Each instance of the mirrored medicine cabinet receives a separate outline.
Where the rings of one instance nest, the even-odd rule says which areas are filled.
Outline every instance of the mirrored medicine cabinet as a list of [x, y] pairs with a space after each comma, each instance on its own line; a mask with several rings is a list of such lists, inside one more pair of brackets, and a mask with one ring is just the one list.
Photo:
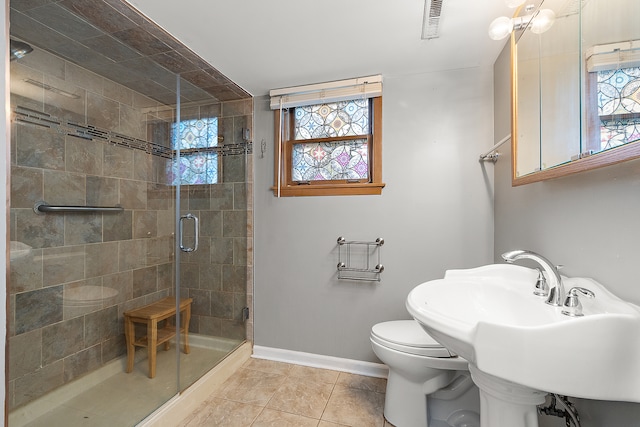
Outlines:
[[[511, 34], [512, 72], [512, 164], [514, 186], [555, 178], [640, 157], [640, 24], [640, 0], [532, 0], [520, 7], [513, 16], [526, 23]], [[547, 9], [553, 10], [556, 19], [549, 29], [541, 33], [531, 31], [538, 12]]]

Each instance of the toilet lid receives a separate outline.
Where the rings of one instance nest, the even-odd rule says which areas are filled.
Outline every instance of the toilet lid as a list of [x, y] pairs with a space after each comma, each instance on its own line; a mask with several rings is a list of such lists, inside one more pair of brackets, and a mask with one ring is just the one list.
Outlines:
[[402, 346], [403, 350], [416, 354], [421, 354], [433, 357], [449, 357], [453, 356], [444, 346], [435, 340], [414, 320], [402, 320], [398, 321], [390, 321], [377, 324], [372, 327], [372, 334], [378, 339], [390, 344], [390, 347], [403, 351], [398, 346]]

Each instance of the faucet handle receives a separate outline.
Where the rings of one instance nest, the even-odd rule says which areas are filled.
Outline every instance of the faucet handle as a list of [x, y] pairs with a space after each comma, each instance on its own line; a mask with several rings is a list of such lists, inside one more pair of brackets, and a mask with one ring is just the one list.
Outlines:
[[541, 269], [540, 268], [536, 268], [536, 269], [538, 273], [538, 277], [535, 285], [535, 289], [533, 293], [538, 296], [547, 296], [549, 293], [549, 287], [547, 283], [547, 281]]
[[569, 291], [565, 300], [563, 309], [562, 314], [573, 317], [578, 317], [583, 316], [582, 309], [582, 305], [580, 301], [578, 293], [580, 293], [586, 297], [591, 298], [595, 297], [594, 293], [588, 289], [580, 287], [573, 287]]

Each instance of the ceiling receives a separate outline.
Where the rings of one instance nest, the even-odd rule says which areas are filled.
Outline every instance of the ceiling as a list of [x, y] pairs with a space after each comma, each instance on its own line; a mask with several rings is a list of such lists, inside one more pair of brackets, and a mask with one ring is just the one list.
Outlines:
[[179, 2], [171, 0], [126, 0], [195, 52], [231, 80], [255, 96], [266, 95], [270, 89], [376, 74], [392, 77], [453, 69], [492, 65], [505, 44], [491, 40], [486, 33], [490, 22], [499, 15], [512, 16], [512, 11], [506, 7], [504, 0], [443, 0], [438, 39], [421, 40], [424, 0], [325, 0], [321, 1], [295, 0], [186, 0]]

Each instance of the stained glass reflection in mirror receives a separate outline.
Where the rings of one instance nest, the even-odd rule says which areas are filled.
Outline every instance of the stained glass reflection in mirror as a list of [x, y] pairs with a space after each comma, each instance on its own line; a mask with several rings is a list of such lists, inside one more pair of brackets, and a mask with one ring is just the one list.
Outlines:
[[635, 141], [640, 140], [640, 67], [633, 67], [614, 70], [598, 71], [597, 76], [598, 113], [601, 123], [601, 149], [604, 150]]
[[173, 145], [173, 150], [180, 150], [180, 159], [175, 158], [169, 163], [167, 172], [169, 181], [173, 186], [179, 184], [184, 185], [210, 184], [218, 182], [218, 171], [219, 155], [217, 150], [218, 142], [218, 117], [184, 120], [172, 125]]

